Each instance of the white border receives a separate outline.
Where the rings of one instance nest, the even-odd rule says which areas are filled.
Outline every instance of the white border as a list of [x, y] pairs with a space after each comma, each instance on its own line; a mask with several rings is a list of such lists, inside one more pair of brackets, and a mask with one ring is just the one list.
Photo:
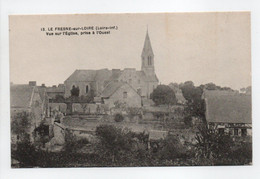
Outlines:
[[[258, 118], [260, 117], [258, 108], [260, 105], [260, 86], [259, 82], [260, 72], [260, 50], [259, 52], [260, 44], [260, 3], [256, 0], [199, 0], [195, 1], [189, 0], [159, 0], [161, 1], [147, 0], [142, 1], [134, 0], [121, 1], [119, 0], [97, 0], [93, 1], [87, 0], [65, 0], [61, 1], [55, 0], [0, 0], [1, 24], [1, 45], [0, 52], [1, 56], [0, 60], [0, 109], [1, 113], [0, 120], [0, 178], [7, 179], [24, 178], [28, 179], [33, 178], [56, 178], [60, 177], [67, 178], [171, 178], [174, 176], [178, 178], [253, 178], [257, 178], [259, 166], [259, 136], [259, 122]], [[107, 13], [164, 12], [202, 12], [204, 11], [251, 11], [252, 51], [252, 64], [253, 108], [253, 144], [254, 148], [253, 159], [253, 166], [249, 167], [193, 167], [135, 168], [80, 168], [66, 169], [10, 169], [10, 136], [9, 131], [10, 127], [9, 120], [9, 56], [8, 27], [8, 15], [13, 14], [50, 14]]]

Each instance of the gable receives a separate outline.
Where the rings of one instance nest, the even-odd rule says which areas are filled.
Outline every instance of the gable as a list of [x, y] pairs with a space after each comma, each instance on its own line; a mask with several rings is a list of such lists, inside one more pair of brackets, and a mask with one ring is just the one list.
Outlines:
[[31, 102], [33, 94], [34, 87], [33, 86], [25, 85], [11, 85], [10, 90], [10, 103], [11, 107], [14, 107], [27, 108], [31, 106]]

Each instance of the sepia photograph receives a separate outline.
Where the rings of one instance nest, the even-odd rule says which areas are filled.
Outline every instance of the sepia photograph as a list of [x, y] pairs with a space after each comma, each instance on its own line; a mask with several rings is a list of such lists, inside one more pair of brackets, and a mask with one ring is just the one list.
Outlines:
[[186, 13], [133, 13], [38, 15], [9, 15], [10, 106], [11, 168], [60, 168], [83, 167], [164, 167], [187, 166], [253, 166], [252, 144], [251, 49], [251, 12], [188, 12]]

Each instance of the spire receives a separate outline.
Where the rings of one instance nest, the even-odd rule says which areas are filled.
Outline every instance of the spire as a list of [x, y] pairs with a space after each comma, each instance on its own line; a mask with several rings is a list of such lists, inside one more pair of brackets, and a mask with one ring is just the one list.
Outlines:
[[154, 56], [150, 40], [148, 30], [148, 24], [147, 27], [147, 31], [145, 40], [143, 49], [142, 53], [142, 57], [149, 56], [147, 55]]

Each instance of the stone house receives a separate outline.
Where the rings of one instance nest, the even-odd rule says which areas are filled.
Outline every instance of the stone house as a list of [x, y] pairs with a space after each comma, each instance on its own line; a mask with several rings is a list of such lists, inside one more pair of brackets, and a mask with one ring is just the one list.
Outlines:
[[71, 95], [71, 90], [74, 86], [79, 88], [79, 96], [86, 96], [91, 92], [89, 91], [93, 89], [95, 97], [101, 97], [101, 95], [108, 85], [111, 86], [111, 84], [119, 84], [126, 83], [131, 86], [131, 90], [136, 91], [139, 95], [133, 95], [139, 99], [140, 95], [143, 99], [148, 99], [153, 90], [157, 87], [159, 81], [155, 73], [154, 56], [149, 36], [147, 32], [141, 57], [141, 69], [140, 71], [133, 68], [126, 68], [123, 70], [117, 69], [107, 70], [109, 69], [91, 70], [76, 70], [65, 80], [64, 84], [65, 88], [65, 92], [64, 97], [67, 98]]
[[251, 110], [252, 112], [251, 105], [251, 95], [240, 94], [228, 91], [210, 90], [205, 90], [202, 96], [205, 100], [206, 108], [206, 120], [209, 127], [215, 128], [221, 133], [228, 133], [233, 136], [243, 136], [252, 135], [252, 121]]
[[134, 88], [127, 83], [125, 82], [112, 82], [108, 84], [104, 90], [101, 95], [101, 97], [105, 104], [109, 106], [109, 108], [111, 108], [115, 106], [115, 102], [118, 102], [127, 104], [128, 107], [141, 107], [141, 96], [136, 92]]
[[[39, 88], [36, 86], [36, 82], [29, 82], [29, 85], [11, 85], [10, 88], [10, 97], [11, 123], [15, 120], [22, 120], [16, 117], [18, 116], [16, 115], [24, 113], [28, 114], [28, 120], [30, 124], [28, 128], [26, 130], [27, 132], [30, 136], [30, 140], [33, 141], [33, 138], [32, 133], [36, 127], [38, 127], [44, 117], [46, 109], [45, 108], [44, 102], [41, 97]], [[12, 143], [16, 143], [17, 139], [20, 137], [16, 135], [18, 134], [12, 133], [11, 138], [12, 136]], [[11, 128], [13, 127], [15, 126], [11, 126]]]

